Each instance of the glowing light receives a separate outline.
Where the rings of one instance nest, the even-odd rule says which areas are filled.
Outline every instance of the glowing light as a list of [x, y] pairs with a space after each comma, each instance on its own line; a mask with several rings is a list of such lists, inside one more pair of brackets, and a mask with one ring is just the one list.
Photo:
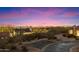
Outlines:
[[10, 33], [10, 37], [13, 37], [13, 35], [14, 34]]
[[23, 34], [23, 35], [32, 34], [34, 32], [26, 32], [24, 33]]
[[69, 34], [73, 34], [73, 30], [69, 30]]
[[79, 36], [79, 30], [75, 31], [77, 32], [76, 36]]

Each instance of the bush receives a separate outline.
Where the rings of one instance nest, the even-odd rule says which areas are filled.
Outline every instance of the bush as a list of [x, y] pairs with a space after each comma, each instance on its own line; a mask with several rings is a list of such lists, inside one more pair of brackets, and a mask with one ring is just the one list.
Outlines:
[[28, 49], [24, 46], [21, 47], [23, 52], [28, 52]]
[[62, 35], [65, 37], [68, 35], [64, 34]]

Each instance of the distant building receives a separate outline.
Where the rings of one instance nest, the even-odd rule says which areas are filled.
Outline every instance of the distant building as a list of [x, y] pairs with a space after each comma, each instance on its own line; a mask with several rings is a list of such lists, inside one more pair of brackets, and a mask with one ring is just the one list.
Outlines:
[[79, 26], [75, 26], [75, 24], [72, 28], [72, 29], [69, 30], [69, 34], [76, 35], [74, 36], [79, 36]]
[[33, 31], [29, 28], [17, 28], [16, 27], [15, 32], [30, 32]]
[[3, 37], [15, 37], [13, 36], [24, 34], [28, 32], [32, 32], [32, 28], [26, 28], [22, 27], [24, 28], [20, 27], [16, 28], [8, 27], [0, 27], [0, 38]]
[[16, 28], [15, 31], [16, 35], [20, 35], [24, 33], [32, 32], [32, 29], [30, 28]]

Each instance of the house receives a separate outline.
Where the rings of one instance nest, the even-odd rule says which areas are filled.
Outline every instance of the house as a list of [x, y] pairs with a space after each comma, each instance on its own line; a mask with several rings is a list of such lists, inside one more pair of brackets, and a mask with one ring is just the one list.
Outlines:
[[6, 37], [6, 40], [9, 36], [9, 32], [0, 32], [0, 39], [5, 39]]
[[79, 36], [79, 26], [75, 26], [75, 24], [72, 28], [72, 29], [69, 30], [69, 34], [71, 34], [75, 36]]

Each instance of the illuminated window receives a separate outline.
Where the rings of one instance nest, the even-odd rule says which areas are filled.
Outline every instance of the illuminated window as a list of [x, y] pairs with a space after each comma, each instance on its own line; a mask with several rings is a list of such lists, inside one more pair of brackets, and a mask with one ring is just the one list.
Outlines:
[[75, 36], [79, 36], [79, 30], [75, 31], [77, 32], [77, 35]]
[[69, 30], [69, 34], [73, 34], [73, 30]]

